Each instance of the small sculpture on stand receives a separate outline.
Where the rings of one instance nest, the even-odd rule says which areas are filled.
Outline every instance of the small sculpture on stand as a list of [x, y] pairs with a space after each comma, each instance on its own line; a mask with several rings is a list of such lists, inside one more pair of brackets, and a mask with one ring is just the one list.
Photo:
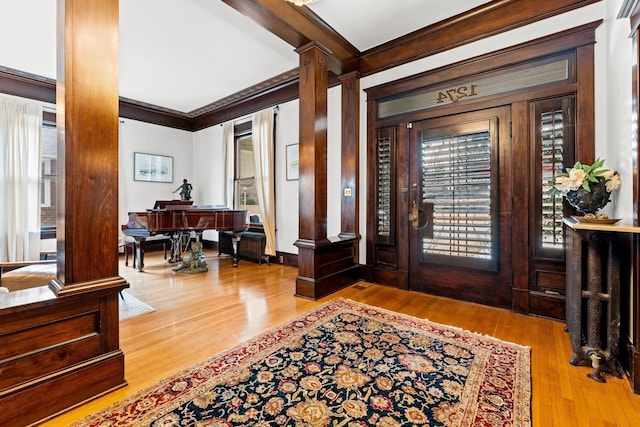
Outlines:
[[178, 264], [172, 271], [178, 272], [187, 273], [197, 273], [209, 271], [206, 262], [205, 256], [202, 250], [202, 244], [196, 240], [196, 242], [192, 242], [191, 246], [190, 255], [183, 261]]
[[176, 190], [172, 192], [175, 193], [179, 190], [180, 190], [180, 194], [181, 200], [186, 201], [191, 200], [191, 192], [193, 188], [191, 184], [189, 183], [188, 183], [187, 179], [183, 179], [183, 184], [176, 189]]

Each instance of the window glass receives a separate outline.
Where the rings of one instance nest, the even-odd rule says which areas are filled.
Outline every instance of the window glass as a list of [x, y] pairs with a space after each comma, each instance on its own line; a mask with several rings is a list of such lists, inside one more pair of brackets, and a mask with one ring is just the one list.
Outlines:
[[234, 199], [234, 208], [248, 210], [248, 221], [255, 223], [261, 223], [259, 218], [260, 210], [256, 189], [255, 175], [253, 153], [253, 144], [251, 131], [250, 130], [240, 134], [236, 133], [235, 146], [236, 159], [235, 164]]
[[56, 224], [56, 211], [57, 197], [56, 193], [57, 185], [57, 133], [55, 123], [47, 122], [43, 122], [42, 133], [41, 156], [40, 200], [41, 210], [41, 229], [43, 232], [55, 230]]
[[495, 218], [492, 218], [491, 165], [491, 136], [488, 130], [459, 134], [455, 134], [423, 139], [420, 144], [421, 166], [421, 185], [423, 193], [423, 205], [431, 204], [433, 208], [433, 236], [423, 238], [421, 258], [423, 262], [439, 262], [445, 264], [483, 268], [480, 260], [484, 260], [490, 269], [494, 264], [493, 229]]

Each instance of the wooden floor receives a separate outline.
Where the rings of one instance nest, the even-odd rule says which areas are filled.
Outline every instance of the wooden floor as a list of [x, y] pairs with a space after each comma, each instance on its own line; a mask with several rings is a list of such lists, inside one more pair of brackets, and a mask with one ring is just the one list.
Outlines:
[[120, 340], [125, 356], [127, 386], [56, 417], [43, 425], [60, 427], [88, 415], [203, 359], [233, 346], [306, 311], [321, 303], [338, 296], [477, 332], [532, 347], [532, 411], [533, 427], [640, 426], [640, 396], [632, 393], [626, 379], [607, 378], [605, 385], [586, 378], [590, 368], [570, 366], [567, 362], [571, 355], [569, 340], [562, 322], [516, 314], [503, 310], [362, 282], [357, 283], [321, 300], [315, 301], [294, 297], [296, 269], [275, 264], [270, 266], [241, 261], [238, 268], [233, 268], [231, 258], [219, 258], [208, 250], [209, 272], [197, 274], [174, 273], [159, 253], [147, 253], [144, 274], [121, 263], [120, 275], [131, 284], [128, 292], [155, 308], [155, 312], [120, 322]]

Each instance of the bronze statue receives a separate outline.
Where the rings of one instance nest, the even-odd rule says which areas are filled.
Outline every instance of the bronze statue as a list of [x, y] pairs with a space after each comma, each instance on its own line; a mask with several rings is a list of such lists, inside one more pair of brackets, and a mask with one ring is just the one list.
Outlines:
[[189, 183], [188, 183], [187, 179], [183, 179], [183, 184], [176, 189], [173, 193], [178, 192], [176, 191], [180, 190], [180, 194], [181, 200], [191, 200], [191, 193], [193, 186]]
[[178, 264], [172, 271], [178, 272], [187, 273], [197, 273], [209, 271], [206, 262], [205, 256], [202, 250], [202, 244], [197, 241], [191, 243], [191, 247], [190, 254], [186, 259]]

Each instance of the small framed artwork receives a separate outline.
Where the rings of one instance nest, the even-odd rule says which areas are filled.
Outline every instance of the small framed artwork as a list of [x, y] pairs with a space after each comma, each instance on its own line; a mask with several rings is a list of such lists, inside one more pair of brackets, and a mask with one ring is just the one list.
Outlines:
[[134, 152], [134, 181], [140, 181], [169, 183], [173, 183], [173, 157], [144, 153]]
[[299, 144], [286, 145], [286, 180], [299, 180]]

